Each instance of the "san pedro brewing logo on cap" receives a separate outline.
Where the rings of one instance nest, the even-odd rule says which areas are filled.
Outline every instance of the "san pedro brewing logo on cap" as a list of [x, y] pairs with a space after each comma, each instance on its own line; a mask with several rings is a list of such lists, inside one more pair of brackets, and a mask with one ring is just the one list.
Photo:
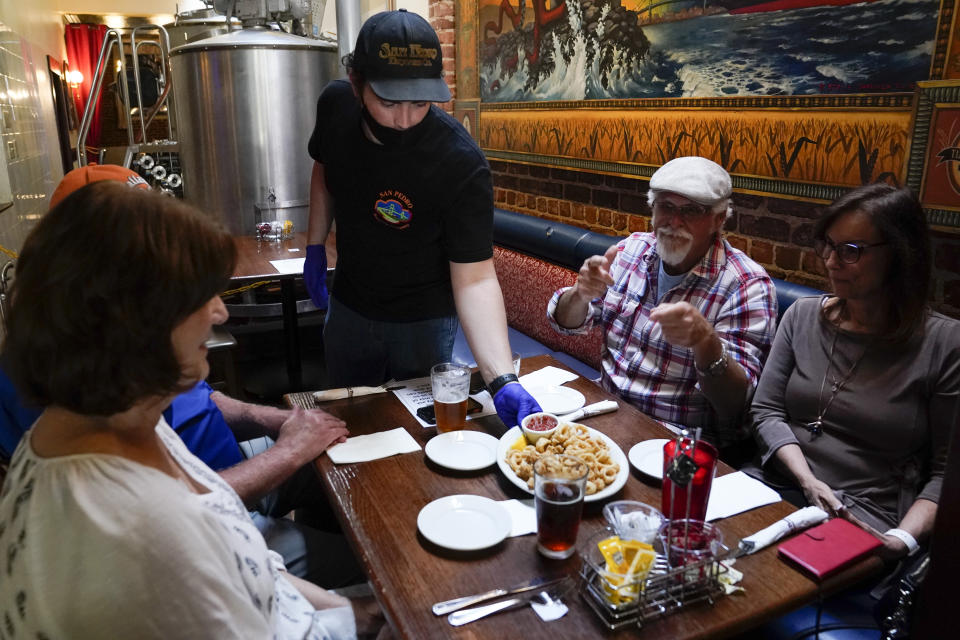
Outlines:
[[402, 10], [382, 12], [369, 18], [361, 28], [353, 55], [354, 65], [365, 77], [371, 88], [380, 98], [393, 101], [420, 101], [443, 102], [449, 101], [451, 97], [449, 90], [442, 77], [442, 53], [437, 35], [429, 23], [417, 14]]

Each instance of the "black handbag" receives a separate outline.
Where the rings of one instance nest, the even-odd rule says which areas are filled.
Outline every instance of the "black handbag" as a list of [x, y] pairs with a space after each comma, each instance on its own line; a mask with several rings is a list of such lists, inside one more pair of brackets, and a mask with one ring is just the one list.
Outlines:
[[881, 640], [898, 640], [910, 637], [916, 595], [930, 565], [929, 552], [925, 551], [915, 557], [905, 559], [889, 581], [889, 586], [881, 597], [874, 610], [874, 616], [881, 630]]

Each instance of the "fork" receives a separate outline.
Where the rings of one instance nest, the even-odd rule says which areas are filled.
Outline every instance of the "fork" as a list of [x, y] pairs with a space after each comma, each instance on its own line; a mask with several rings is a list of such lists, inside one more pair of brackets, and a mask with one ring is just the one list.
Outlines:
[[570, 586], [569, 581], [568, 579], [559, 585], [550, 589], [543, 590], [534, 594], [505, 600], [487, 605], [460, 610], [450, 614], [447, 621], [454, 626], [460, 626], [487, 616], [497, 613], [526, 606], [534, 600], [538, 600], [545, 605], [558, 603]]

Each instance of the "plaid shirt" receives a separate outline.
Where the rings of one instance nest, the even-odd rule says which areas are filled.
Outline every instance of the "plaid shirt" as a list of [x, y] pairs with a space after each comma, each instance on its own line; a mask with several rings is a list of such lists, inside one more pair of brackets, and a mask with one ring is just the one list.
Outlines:
[[[673, 345], [663, 339], [660, 324], [647, 321], [650, 313], [658, 304], [656, 297], [659, 263], [654, 234], [635, 233], [618, 243], [619, 251], [610, 271], [615, 283], [609, 287], [605, 297], [591, 302], [584, 325], [573, 329], [560, 328], [554, 317], [558, 299], [567, 288], [558, 289], [548, 305], [547, 315], [553, 327], [563, 334], [583, 334], [600, 323], [605, 335], [600, 384], [607, 390], [619, 394], [645, 413], [671, 427], [702, 427], [707, 438], [720, 445], [741, 436], [739, 425], [722, 425], [710, 402], [700, 391], [692, 349]], [[696, 307], [713, 326], [719, 338], [726, 344], [728, 355], [744, 369], [748, 379], [747, 405], [752, 396], [775, 333], [777, 306], [773, 283], [763, 268], [719, 236], [703, 258], [680, 283], [662, 296], [660, 303], [685, 301]]]

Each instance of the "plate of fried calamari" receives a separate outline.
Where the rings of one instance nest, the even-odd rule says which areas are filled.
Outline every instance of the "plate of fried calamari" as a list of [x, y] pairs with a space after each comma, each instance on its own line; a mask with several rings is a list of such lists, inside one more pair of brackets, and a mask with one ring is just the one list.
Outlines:
[[629, 472], [628, 460], [622, 449], [606, 435], [585, 425], [574, 423], [562, 423], [549, 438], [544, 436], [534, 445], [528, 444], [520, 427], [513, 427], [500, 438], [497, 450], [497, 464], [502, 472], [513, 484], [533, 495], [533, 463], [543, 453], [563, 453], [579, 457], [590, 465], [585, 501], [589, 502], [602, 500], [613, 495], [625, 485]]

